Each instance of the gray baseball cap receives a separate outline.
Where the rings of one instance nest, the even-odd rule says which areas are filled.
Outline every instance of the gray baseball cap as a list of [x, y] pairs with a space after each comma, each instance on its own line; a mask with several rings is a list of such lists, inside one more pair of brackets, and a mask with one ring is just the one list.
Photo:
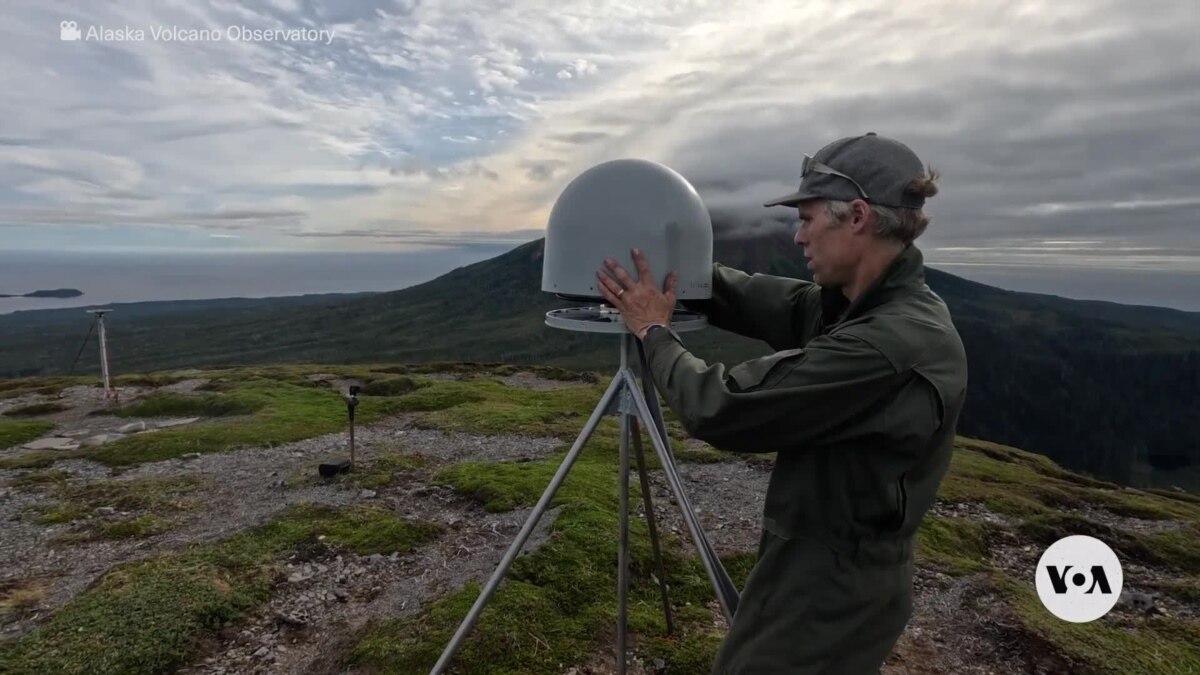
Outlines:
[[907, 190], [911, 182], [925, 175], [922, 162], [910, 148], [896, 140], [869, 132], [860, 136], [842, 138], [826, 145], [813, 156], [805, 156], [801, 171], [802, 178], [798, 191], [765, 203], [766, 207], [781, 205], [794, 206], [811, 199], [827, 199], [841, 201], [863, 199], [869, 203], [890, 207], [921, 208], [925, 201], [925, 197]]

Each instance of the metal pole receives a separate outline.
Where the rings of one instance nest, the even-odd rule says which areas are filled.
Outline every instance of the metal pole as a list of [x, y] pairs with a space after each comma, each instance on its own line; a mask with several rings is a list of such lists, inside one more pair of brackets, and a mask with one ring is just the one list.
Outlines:
[[633, 441], [650, 538], [655, 559], [656, 569], [668, 635], [675, 634], [673, 616], [668, 595], [668, 585], [657, 530], [650, 485], [645, 465], [645, 461], [638, 422], [636, 417], [631, 420], [631, 436]]
[[431, 675], [438, 675], [443, 672], [476, 622], [484, 606], [495, 591], [515, 558], [521, 550], [572, 466], [581, 450], [606, 412], [613, 398], [625, 384], [626, 378], [618, 374], [612, 381], [586, 424], [519, 533], [447, 646], [431, 671]]
[[[648, 362], [642, 345], [638, 343], [638, 348], [640, 365], [643, 376], [642, 382], [644, 399], [655, 423], [667, 454], [671, 461], [663, 466], [664, 474], [674, 474], [676, 483], [680, 485], [681, 506], [689, 517], [695, 517], [690, 502], [682, 490], [682, 481], [679, 477], [671, 449], [670, 439], [665, 428], [665, 423], [654, 385], [650, 375]], [[722, 584], [726, 598], [739, 598], [739, 592], [722, 568], [722, 574], [716, 579]], [[717, 561], [719, 567], [719, 558], [704, 533], [702, 528], [698, 528], [705, 551], [710, 558]]]
[[[673, 463], [647, 405], [646, 401], [636, 387], [636, 383], [630, 383], [630, 393], [645, 426], [663, 467], [664, 473], [683, 513], [685, 523], [700, 554], [701, 560], [726, 618], [731, 624], [736, 610], [738, 598], [736, 592], [729, 593], [734, 587], [725, 570], [707, 542], [684, 491], [678, 475], [673, 470]], [[625, 378], [633, 377], [626, 372]]]
[[[618, 606], [616, 660], [618, 675], [625, 675], [626, 667], [627, 611], [629, 552], [628, 494], [629, 490], [629, 448], [630, 426], [627, 386], [622, 389], [623, 403], [620, 412], [620, 423], [619, 528], [618, 573]], [[620, 353], [621, 373], [628, 373], [627, 357], [629, 333], [621, 333], [620, 342]]]
[[112, 394], [107, 356], [106, 334], [104, 318], [103, 312], [97, 312], [97, 320], [99, 331], [100, 352], [101, 360], [103, 382], [106, 400], [111, 398]]

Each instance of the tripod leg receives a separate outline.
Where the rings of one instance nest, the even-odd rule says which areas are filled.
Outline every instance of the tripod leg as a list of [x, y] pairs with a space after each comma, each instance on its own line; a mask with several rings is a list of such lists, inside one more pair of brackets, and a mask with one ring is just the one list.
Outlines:
[[629, 550], [628, 535], [629, 451], [630, 419], [628, 413], [622, 412], [620, 416], [621, 435], [620, 439], [619, 514], [618, 587], [618, 609], [616, 659], [618, 675], [625, 675], [626, 669], [627, 639], [627, 622]]
[[[732, 623], [733, 616], [736, 611], [738, 596], [731, 580], [708, 543], [683, 489], [681, 481], [674, 469], [674, 465], [649, 409], [646, 401], [636, 387], [636, 383], [632, 383], [631, 392], [640, 417], [646, 426], [653, 445], [658, 455], [671, 489], [675, 496], [683, 513], [685, 523], [689, 530], [716, 595], [727, 620]], [[632, 380], [632, 375], [625, 371], [628, 378]]]
[[631, 432], [638, 468], [649, 533], [655, 560], [668, 636], [675, 634], [673, 617], [668, 596], [667, 579], [657, 532], [656, 522], [649, 482], [645, 466], [644, 454], [640, 436], [639, 426], [636, 417], [631, 422]]
[[[673, 460], [663, 466], [664, 473], [674, 474], [674, 482], [681, 486], [679, 496], [683, 500], [680, 505], [685, 507], [686, 517], [695, 518], [690, 501], [682, 491], [682, 481], [679, 477], [670, 448], [670, 440], [665, 428], [665, 424], [653, 383], [649, 373], [649, 367], [643, 346], [638, 342], [639, 363], [642, 375], [642, 382], [644, 398], [664, 446], [667, 456]], [[701, 554], [716, 562], [716, 567], [721, 571], [716, 580], [722, 587], [718, 592], [728, 599], [731, 607], [735, 607], [739, 592], [725, 573], [718, 557], [704, 533], [697, 523], [697, 530], [700, 535]]]
[[575, 461], [579, 453], [607, 410], [613, 398], [625, 384], [625, 379], [619, 375], [614, 378], [546, 489], [498, 566], [431, 671], [431, 675], [438, 675], [443, 672], [478, 619], [479, 615], [529, 537]]

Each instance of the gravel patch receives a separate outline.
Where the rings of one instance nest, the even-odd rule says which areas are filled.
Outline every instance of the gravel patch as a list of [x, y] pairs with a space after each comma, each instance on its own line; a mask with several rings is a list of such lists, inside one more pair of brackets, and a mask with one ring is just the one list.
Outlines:
[[[52, 468], [68, 472], [70, 481], [133, 480], [140, 478], [195, 477], [210, 488], [187, 495], [201, 504], [178, 516], [172, 530], [140, 540], [97, 541], [68, 546], [53, 545], [49, 540], [74, 528], [69, 524], [42, 526], [21, 515], [24, 510], [54, 503], [48, 492], [28, 488], [2, 488], [0, 495], [0, 520], [6, 523], [5, 535], [0, 543], [0, 582], [36, 579], [47, 595], [34, 612], [0, 618], [0, 639], [20, 635], [86, 588], [115, 564], [174, 550], [188, 543], [213, 541], [270, 520], [289, 505], [304, 502], [344, 505], [359, 500], [364, 492], [335, 482], [326, 484], [316, 478], [316, 465], [331, 458], [349, 457], [348, 434], [338, 432], [274, 447], [257, 447], [137, 465], [114, 474], [114, 470], [87, 460], [62, 461]], [[414, 429], [412, 415], [402, 415], [373, 424], [356, 426], [356, 460], [368, 461], [380, 454], [405, 449], [441, 463], [470, 460], [505, 461], [545, 457], [563, 444], [558, 440], [511, 435], [492, 437]], [[286, 478], [311, 472], [314, 480], [289, 487]], [[16, 477], [25, 471], [0, 471], [0, 479]]]
[[[398, 554], [361, 556], [324, 547], [300, 552], [285, 564], [280, 576], [284, 578], [271, 601], [206, 649], [210, 656], [201, 656], [194, 665], [178, 672], [185, 674], [355, 672], [340, 668], [336, 658], [350, 649], [371, 620], [402, 617], [419, 611], [424, 604], [473, 580], [482, 583], [491, 575], [528, 516], [528, 508], [493, 515], [448, 489], [418, 487], [405, 491], [403, 496], [389, 500], [396, 514], [441, 524], [446, 529], [435, 541], [407, 555]], [[531, 553], [547, 540], [560, 509], [554, 509], [543, 515], [522, 552]]]
[[[677, 463], [676, 467], [686, 494], [710, 543], [719, 555], [757, 551], [761, 532], [762, 512], [771, 466], [760, 462], [729, 461], [716, 463]], [[659, 528], [680, 537], [690, 551], [694, 552], [694, 544], [677, 501], [671, 493], [665, 477], [660, 470], [649, 471], [654, 508]], [[632, 499], [631, 508], [640, 519], [645, 517], [644, 501], [640, 499]], [[632, 460], [631, 484], [637, 484], [636, 460]]]

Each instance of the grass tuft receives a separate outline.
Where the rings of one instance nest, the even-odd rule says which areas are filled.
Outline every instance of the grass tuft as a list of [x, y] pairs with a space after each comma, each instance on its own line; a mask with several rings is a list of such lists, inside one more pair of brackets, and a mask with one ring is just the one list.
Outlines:
[[[44, 474], [48, 478], [32, 484], [48, 488], [57, 501], [32, 513], [35, 522], [45, 525], [60, 524], [84, 521], [80, 529], [59, 535], [55, 541], [66, 545], [101, 539], [117, 539], [146, 537], [168, 530], [172, 521], [163, 516], [191, 509], [194, 504], [185, 497], [200, 487], [200, 480], [188, 477], [164, 478], [146, 478], [128, 481], [111, 481], [83, 484], [71, 484], [58, 472], [51, 471]], [[99, 507], [110, 507], [119, 513], [146, 512], [132, 517], [93, 517]]]
[[13, 580], [0, 581], [0, 618], [13, 614], [24, 612], [36, 608], [45, 598], [45, 591], [31, 580]]
[[151, 417], [194, 416], [217, 417], [252, 414], [262, 409], [268, 403], [261, 398], [241, 397], [234, 395], [208, 394], [194, 395], [184, 395], [168, 393], [154, 393], [135, 402], [106, 413], [120, 417]]
[[986, 524], [963, 518], [927, 515], [922, 521], [917, 532], [916, 551], [919, 561], [933, 566], [949, 574], [958, 576], [981, 571], [987, 567], [988, 546], [987, 542], [990, 528]]
[[423, 387], [429, 386], [429, 382], [416, 380], [409, 377], [397, 377], [371, 381], [363, 387], [361, 394], [368, 396], [403, 396]]
[[[0, 421], [0, 450], [22, 445], [41, 437], [54, 428], [52, 423], [44, 421], [25, 421]], [[0, 465], [0, 468], [18, 468], [4, 466]]]

